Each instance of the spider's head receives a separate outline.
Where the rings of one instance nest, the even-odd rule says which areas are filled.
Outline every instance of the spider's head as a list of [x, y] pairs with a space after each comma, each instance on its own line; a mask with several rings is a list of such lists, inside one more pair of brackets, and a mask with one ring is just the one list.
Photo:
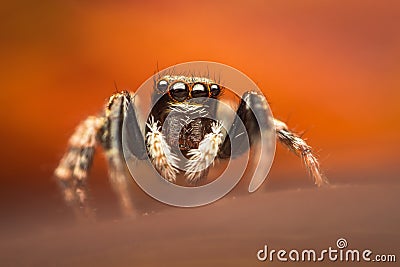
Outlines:
[[183, 102], [189, 99], [201, 97], [216, 98], [221, 95], [221, 91], [224, 89], [220, 85], [211, 80], [207, 78], [200, 77], [173, 76], [167, 75], [160, 78], [156, 83], [156, 89], [158, 92], [163, 94], [167, 93], [170, 99], [175, 102]]

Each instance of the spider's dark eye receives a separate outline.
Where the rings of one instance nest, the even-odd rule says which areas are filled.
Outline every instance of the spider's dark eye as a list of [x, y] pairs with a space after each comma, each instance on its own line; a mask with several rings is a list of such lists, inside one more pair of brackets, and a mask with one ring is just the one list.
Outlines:
[[215, 96], [219, 95], [221, 90], [219, 85], [215, 84], [211, 84], [213, 85], [210, 85], [210, 89], [211, 95], [215, 97]]
[[168, 86], [168, 82], [165, 80], [160, 80], [157, 84], [157, 89], [162, 92], [165, 92], [167, 90]]
[[188, 87], [185, 83], [181, 82], [175, 82], [170, 88], [170, 94], [173, 99], [177, 101], [183, 101], [187, 99], [189, 95], [189, 91]]
[[193, 98], [198, 97], [208, 97], [209, 93], [208, 90], [204, 84], [198, 83], [194, 85], [192, 89], [191, 94]]

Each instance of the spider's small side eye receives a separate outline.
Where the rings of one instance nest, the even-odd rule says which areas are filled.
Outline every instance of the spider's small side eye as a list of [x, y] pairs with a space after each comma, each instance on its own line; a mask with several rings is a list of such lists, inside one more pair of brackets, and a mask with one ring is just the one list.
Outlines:
[[180, 102], [186, 100], [189, 96], [189, 90], [188, 85], [182, 82], [177, 82], [172, 85], [171, 86], [169, 92], [171, 97], [175, 100]]
[[207, 88], [204, 84], [200, 83], [196, 83], [193, 87], [191, 92], [191, 96], [195, 98], [198, 97], [208, 97], [209, 93]]
[[210, 87], [211, 96], [213, 96], [214, 97], [219, 95], [221, 91], [221, 89], [219, 85], [217, 84], [211, 84]]
[[165, 80], [160, 80], [157, 84], [157, 89], [162, 92], [166, 92], [166, 91], [168, 87], [168, 82]]

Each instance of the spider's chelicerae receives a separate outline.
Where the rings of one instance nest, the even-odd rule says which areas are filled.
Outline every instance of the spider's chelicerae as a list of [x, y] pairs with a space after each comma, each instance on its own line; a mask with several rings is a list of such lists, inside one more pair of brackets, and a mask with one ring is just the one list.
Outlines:
[[[206, 116], [216, 112], [216, 105], [210, 100], [218, 100], [226, 88], [211, 79], [203, 77], [165, 75], [157, 79], [154, 84], [153, 101], [153, 107], [147, 119], [145, 133], [142, 134], [135, 113], [131, 119], [131, 137], [145, 142], [137, 142], [138, 146], [133, 149], [134, 156], [140, 160], [148, 157], [158, 172], [168, 181], [175, 182], [178, 174], [182, 172], [173, 162], [178, 160], [172, 147], [178, 147], [181, 153], [190, 160], [184, 175], [188, 184], [194, 184], [207, 178], [209, 168], [201, 168], [203, 163], [212, 161], [216, 158], [229, 158], [244, 152], [240, 147], [234, 152], [231, 146], [231, 142], [242, 142], [240, 138], [248, 138], [250, 146], [256, 142], [263, 128], [263, 124], [255, 119], [257, 114], [262, 118], [266, 108], [268, 108], [266, 99], [262, 94], [250, 91], [243, 94], [236, 112], [237, 116], [229, 130], [224, 132], [222, 123], [213, 120]], [[126, 165], [122, 150], [122, 130], [123, 120], [127, 118], [127, 110], [130, 103], [134, 104], [135, 94], [127, 91], [122, 91], [112, 95], [102, 112], [96, 116], [91, 116], [79, 124], [74, 133], [69, 140], [69, 147], [55, 171], [55, 175], [61, 184], [65, 200], [70, 205], [88, 212], [86, 179], [94, 157], [95, 147], [99, 144], [104, 150], [108, 163], [110, 181], [119, 198], [124, 214], [134, 214], [127, 183], [129, 176], [126, 170]], [[319, 164], [310, 147], [303, 139], [288, 129], [287, 125], [281, 121], [273, 119], [276, 135], [278, 140], [302, 159], [309, 172], [318, 186], [328, 182], [320, 171]], [[238, 133], [236, 118], [242, 120], [249, 137]], [[187, 120], [186, 112], [197, 114], [197, 118]], [[166, 122], [166, 118], [173, 110], [177, 114]], [[166, 126], [167, 133], [163, 134], [160, 130], [160, 126]], [[189, 101], [197, 98], [202, 100], [194, 103]], [[228, 134], [231, 138], [225, 138]]]

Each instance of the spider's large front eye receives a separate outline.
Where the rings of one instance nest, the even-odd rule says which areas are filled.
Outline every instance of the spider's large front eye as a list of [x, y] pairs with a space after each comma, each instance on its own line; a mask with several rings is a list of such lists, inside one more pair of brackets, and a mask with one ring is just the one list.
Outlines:
[[208, 90], [204, 84], [198, 83], [194, 85], [191, 92], [191, 96], [194, 98], [199, 97], [208, 97], [209, 93]]
[[183, 101], [187, 99], [189, 95], [189, 91], [188, 87], [185, 83], [181, 82], [176, 82], [170, 87], [170, 91], [169, 91], [172, 98], [177, 101]]
[[165, 80], [160, 80], [157, 84], [157, 89], [161, 92], [166, 92], [166, 91], [168, 87], [168, 82]]
[[210, 88], [211, 96], [213, 96], [214, 97], [219, 95], [221, 90], [219, 85], [217, 84], [213, 84], [209, 86], [211, 87]]

